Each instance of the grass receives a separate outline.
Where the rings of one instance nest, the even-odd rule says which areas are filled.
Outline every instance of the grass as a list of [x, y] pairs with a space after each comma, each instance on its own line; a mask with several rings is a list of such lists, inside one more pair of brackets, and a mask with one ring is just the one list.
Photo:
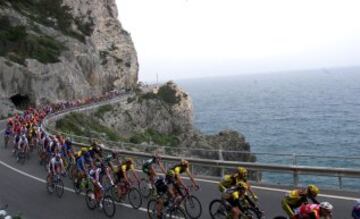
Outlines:
[[99, 107], [95, 113], [94, 114], [95, 117], [100, 118], [102, 119], [104, 114], [107, 112], [113, 111], [113, 109], [114, 109], [112, 105], [108, 104], [109, 105], [106, 105]]
[[14, 62], [25, 65], [25, 59], [29, 58], [38, 60], [40, 62], [45, 64], [49, 63], [53, 63], [60, 62], [58, 58], [62, 51], [66, 49], [60, 42], [46, 35], [38, 36], [27, 32], [26, 27], [21, 25], [15, 26], [11, 25], [8, 17], [4, 16], [0, 18], [0, 56], [3, 56]]
[[149, 143], [151, 141], [158, 145], [175, 146], [179, 144], [179, 142], [178, 138], [174, 135], [162, 134], [154, 130], [150, 129], [148, 129], [143, 133], [139, 133], [132, 136], [129, 140], [132, 143], [139, 144], [145, 142]]
[[101, 138], [102, 135], [107, 139], [114, 141], [121, 141], [124, 139], [111, 129], [107, 127], [102, 125], [95, 119], [91, 116], [85, 114], [79, 113], [74, 112], [57, 121], [56, 124], [56, 129], [57, 129], [63, 132], [81, 136], [94, 137]]

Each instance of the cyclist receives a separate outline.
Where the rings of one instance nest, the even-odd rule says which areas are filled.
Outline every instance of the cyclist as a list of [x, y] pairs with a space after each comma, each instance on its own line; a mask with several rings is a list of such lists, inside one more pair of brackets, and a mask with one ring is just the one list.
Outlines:
[[84, 154], [87, 149], [85, 148], [81, 148], [81, 149], [76, 155], [76, 163], [77, 175], [74, 180], [75, 185], [78, 189], [80, 185], [82, 179], [86, 177], [86, 172], [87, 174], [88, 170], [86, 163], [86, 160]]
[[332, 214], [333, 206], [328, 202], [322, 202], [319, 204], [302, 204], [299, 208], [295, 209], [295, 215], [290, 219], [319, 219], [321, 218], [326, 219], [330, 219], [332, 218]]
[[6, 148], [8, 144], [10, 137], [12, 134], [11, 126], [7, 126], [7, 127], [4, 133], [4, 138], [5, 146], [4, 144], [5, 148]]
[[353, 219], [360, 219], [360, 200], [357, 200], [355, 206], [353, 207], [352, 214]]
[[106, 176], [110, 182], [112, 186], [113, 184], [114, 186], [114, 181], [112, 176], [111, 161], [112, 156], [111, 155], [107, 157], [101, 162], [101, 175], [100, 179], [102, 183], [104, 183], [103, 181], [103, 177]]
[[[27, 139], [25, 135], [22, 135], [20, 138], [20, 139], [17, 145], [18, 153], [21, 152], [22, 153], [26, 154], [27, 150], [28, 150], [29, 144]], [[19, 158], [19, 156], [17, 156], [17, 161]], [[18, 155], [20, 154], [16, 154]]]
[[101, 163], [98, 159], [95, 163], [95, 165], [93, 165], [89, 171], [88, 176], [89, 176], [94, 187], [94, 192], [97, 203], [99, 203], [101, 209], [103, 207], [102, 204], [101, 200], [102, 196], [101, 194], [104, 189], [100, 181], [101, 171], [102, 173]]
[[52, 179], [56, 174], [60, 174], [65, 175], [65, 170], [63, 160], [62, 161], [61, 156], [58, 152], [56, 155], [51, 158], [49, 165], [48, 177], [47, 178], [49, 184], [51, 185], [52, 183]]
[[196, 183], [189, 169], [189, 162], [186, 160], [182, 159], [179, 164], [177, 164], [168, 170], [166, 174], [166, 182], [168, 186], [168, 191], [171, 196], [172, 200], [175, 200], [176, 196], [176, 194], [181, 194], [179, 195], [183, 196], [182, 191], [181, 193], [180, 187], [184, 187], [187, 191], [187, 188], [183, 182], [180, 176], [180, 174], [185, 173], [187, 174], [191, 181], [193, 186], [197, 189], [199, 187]]
[[290, 218], [294, 216], [294, 209], [295, 209], [301, 206], [301, 204], [309, 202], [308, 201], [309, 198], [313, 203], [318, 204], [320, 203], [315, 199], [319, 192], [319, 188], [313, 184], [309, 184], [306, 189], [298, 189], [290, 191], [284, 198], [282, 201], [282, 206], [283, 210], [287, 213]]
[[231, 206], [231, 218], [233, 219], [239, 219], [242, 212], [241, 208], [242, 209], [240, 201], [244, 196], [248, 188], [247, 189], [247, 184], [244, 182], [240, 182], [236, 184], [236, 185], [229, 188], [224, 191], [222, 198], [228, 202]]
[[149, 177], [150, 184], [149, 186], [151, 189], [151, 185], [153, 189], [154, 187], [155, 180], [156, 174], [155, 167], [153, 166], [157, 165], [159, 166], [162, 173], [166, 174], [166, 171], [164, 166], [161, 161], [161, 159], [157, 154], [150, 159], [146, 161], [145, 162], [142, 167], [142, 171]]
[[[140, 183], [140, 179], [135, 170], [134, 162], [132, 158], [125, 158], [121, 163], [120, 167], [117, 171], [116, 173], [117, 177], [117, 184], [124, 182], [128, 185], [130, 185], [130, 182], [128, 176], [128, 171], [131, 171], [133, 176], [134, 176], [137, 181], [138, 185]], [[118, 192], [119, 195], [120, 193], [120, 198], [124, 195], [121, 186], [117, 186]]]

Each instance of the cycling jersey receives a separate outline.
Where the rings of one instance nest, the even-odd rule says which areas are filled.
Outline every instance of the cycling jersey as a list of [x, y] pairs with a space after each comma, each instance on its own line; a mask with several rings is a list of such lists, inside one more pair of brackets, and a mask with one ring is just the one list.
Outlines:
[[183, 165], [179, 164], [177, 165], [176, 165], [167, 171], [166, 175], [172, 177], [177, 177], [181, 174], [187, 171], [187, 167]]
[[222, 178], [224, 179], [219, 183], [219, 188], [220, 192], [224, 192], [227, 188], [228, 189], [233, 186], [237, 184], [236, 183], [237, 181], [235, 176], [231, 175], [226, 175]]
[[55, 174], [58, 170], [59, 167], [60, 169], [63, 165], [63, 163], [62, 159], [57, 160], [56, 157], [53, 157], [50, 161], [49, 168], [49, 172], [53, 173]]
[[320, 204], [319, 203], [316, 199], [312, 197], [308, 197], [306, 190], [293, 190], [289, 192], [282, 201], [282, 207], [285, 212], [290, 216], [293, 216], [294, 214], [294, 209], [300, 207], [302, 203], [306, 203], [308, 202], [308, 198], [310, 198], [311, 201], [316, 204]]
[[10, 136], [12, 132], [11, 133], [11, 128], [8, 128], [6, 129], [4, 134], [6, 135], [4, 136]]
[[295, 210], [296, 219], [297, 218], [301, 218], [316, 219], [320, 219], [320, 205], [318, 204], [302, 204], [300, 207]]
[[89, 176], [94, 180], [98, 182], [100, 182], [100, 177], [102, 170], [101, 168], [94, 168], [96, 169], [91, 169], [89, 172]]
[[84, 156], [81, 156], [76, 159], [76, 164], [78, 171], [83, 172], [85, 171], [85, 160]]

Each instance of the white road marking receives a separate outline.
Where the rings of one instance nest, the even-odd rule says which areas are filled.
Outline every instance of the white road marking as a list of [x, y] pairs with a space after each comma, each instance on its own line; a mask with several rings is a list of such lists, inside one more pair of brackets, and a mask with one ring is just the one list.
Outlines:
[[[7, 167], [12, 170], [21, 174], [43, 183], [46, 183], [46, 181], [42, 179], [38, 178], [27, 173], [17, 169], [7, 164], [0, 160], [0, 164]], [[321, 197], [337, 199], [351, 201], [356, 201], [360, 198], [343, 196], [334, 195], [322, 194], [317, 195]], [[280, 192], [285, 193], [290, 192], [288, 191], [290, 190], [267, 187], [259, 186], [253, 186], [251, 187], [260, 190], [276, 192]], [[196, 179], [197, 181], [202, 182], [216, 184], [219, 182], [214, 180], [200, 179]], [[121, 206], [132, 208], [129, 204], [120, 203]], [[64, 189], [71, 192], [75, 192], [73, 189], [66, 187]], [[137, 209], [145, 212], [148, 210], [144, 208], [141, 208]], [[0, 134], [4, 132], [6, 130], [5, 129], [0, 131]]]
[[[21, 170], [17, 169], [14, 167], [2, 161], [0, 161], [0, 164], [22, 175], [30, 178], [34, 180], [42, 183], [46, 183], [46, 180], [42, 179], [27, 173]], [[133, 207], [129, 204], [123, 203], [117, 203], [115, 204], [120, 205], [128, 208], [132, 208]], [[74, 193], [75, 193], [75, 190], [71, 188], [65, 187], [64, 186], [64, 190]], [[147, 209], [142, 207], [138, 209], [136, 209], [145, 212], [147, 212]], [[83, 193], [82, 195], [84, 195]]]

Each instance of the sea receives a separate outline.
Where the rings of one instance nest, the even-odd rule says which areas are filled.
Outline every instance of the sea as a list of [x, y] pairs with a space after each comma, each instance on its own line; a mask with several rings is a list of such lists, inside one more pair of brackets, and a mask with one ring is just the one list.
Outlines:
[[[360, 168], [360, 68], [348, 68], [326, 69], [290, 72], [248, 74], [181, 80], [175, 81], [191, 96], [194, 108], [194, 122], [196, 127], [204, 133], [209, 134], [214, 134], [224, 129], [233, 129], [243, 134], [257, 158], [257, 162], [273, 164], [289, 164], [328, 167]], [[292, 176], [268, 173], [263, 175], [264, 180], [273, 183], [280, 184], [285, 181], [291, 184]], [[326, 177], [306, 177], [300, 179], [304, 184], [310, 181], [325, 182], [331, 186], [338, 186], [340, 180]], [[342, 185], [352, 187], [354, 183], [360, 185], [360, 181], [349, 179], [342, 179]]]

